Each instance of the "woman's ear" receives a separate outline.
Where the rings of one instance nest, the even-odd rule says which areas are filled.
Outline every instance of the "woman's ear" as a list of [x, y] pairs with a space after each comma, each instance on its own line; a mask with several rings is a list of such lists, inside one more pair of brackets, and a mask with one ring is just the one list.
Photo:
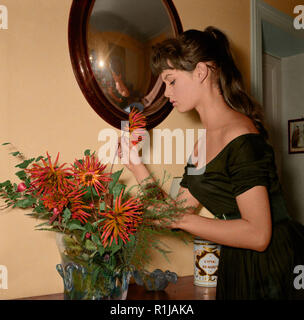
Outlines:
[[207, 66], [206, 63], [202, 62], [198, 62], [195, 69], [197, 79], [202, 83], [203, 83], [205, 79], [206, 79], [208, 75], [208, 71], [209, 71]]

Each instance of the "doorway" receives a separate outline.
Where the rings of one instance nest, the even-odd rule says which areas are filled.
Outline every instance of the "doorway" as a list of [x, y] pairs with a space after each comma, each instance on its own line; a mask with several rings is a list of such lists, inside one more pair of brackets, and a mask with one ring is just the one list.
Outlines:
[[264, 107], [267, 128], [270, 136], [269, 141], [272, 145], [275, 153], [277, 169], [289, 212], [292, 217], [304, 224], [304, 198], [302, 192], [304, 188], [304, 154], [288, 154], [288, 120], [304, 117], [304, 109], [302, 101], [304, 101], [304, 90], [302, 85], [304, 81], [304, 30], [296, 30], [293, 26], [293, 18], [277, 10], [260, 0], [251, 0], [251, 78], [252, 94]]

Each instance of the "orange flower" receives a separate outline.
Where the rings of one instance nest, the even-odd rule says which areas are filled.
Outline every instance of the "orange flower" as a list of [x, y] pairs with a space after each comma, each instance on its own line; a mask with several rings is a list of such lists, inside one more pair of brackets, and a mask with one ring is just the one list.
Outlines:
[[123, 189], [115, 201], [115, 210], [110, 210], [100, 214], [107, 219], [101, 223], [100, 226], [103, 231], [101, 238], [103, 242], [104, 247], [111, 245], [114, 239], [117, 245], [118, 236], [125, 244], [129, 239], [129, 235], [134, 233], [138, 225], [142, 220], [143, 209], [139, 199], [132, 197], [123, 203], [122, 199]]
[[129, 114], [129, 123], [130, 124], [125, 127], [125, 131], [129, 131], [131, 139], [133, 145], [137, 145], [143, 138], [145, 134], [146, 120], [146, 118], [141, 111], [140, 111], [134, 107], [133, 107], [130, 113]]
[[81, 198], [81, 197], [87, 192], [79, 189], [71, 189], [66, 191], [66, 193], [61, 193], [57, 192], [53, 193], [49, 193], [45, 195], [41, 198], [45, 207], [50, 210], [56, 209], [56, 214], [57, 212], [56, 218], [58, 217], [61, 222], [61, 215], [65, 208], [69, 208], [72, 214], [72, 219], [79, 219], [82, 223], [86, 223], [88, 218], [90, 217], [90, 213], [83, 211], [86, 209], [91, 210], [90, 206], [85, 205]]
[[47, 209], [52, 210], [55, 208], [57, 208], [58, 212], [61, 213], [65, 207], [67, 207], [69, 200], [67, 196], [68, 195], [61, 194], [57, 192], [55, 193], [51, 193], [51, 192], [42, 196], [41, 199], [43, 202], [43, 204]]
[[42, 193], [50, 193], [59, 191], [60, 193], [64, 193], [65, 189], [75, 185], [68, 177], [72, 174], [68, 169], [64, 169], [65, 163], [58, 167], [57, 165], [59, 156], [59, 152], [53, 165], [51, 159], [51, 158], [47, 152], [48, 164], [43, 158], [42, 160], [44, 167], [36, 163], [34, 163], [31, 169], [26, 169], [25, 171], [30, 174], [30, 179], [32, 180], [31, 185], [31, 190], [38, 190], [38, 196]]
[[69, 199], [70, 206], [70, 210], [72, 214], [72, 219], [76, 219], [82, 222], [83, 223], [87, 223], [88, 219], [91, 215], [91, 214], [83, 210], [87, 209], [91, 211], [93, 209], [89, 206], [85, 205], [85, 204], [81, 199], [81, 197], [87, 192], [79, 190], [76, 190], [69, 194], [70, 198]]
[[100, 197], [100, 191], [105, 193], [106, 189], [103, 183], [111, 181], [110, 173], [104, 173], [106, 166], [101, 164], [98, 160], [94, 154], [93, 155], [87, 156], [80, 162], [79, 160], [75, 160], [73, 171], [74, 171], [74, 176], [79, 183], [83, 186], [90, 187], [94, 187], [94, 188]]

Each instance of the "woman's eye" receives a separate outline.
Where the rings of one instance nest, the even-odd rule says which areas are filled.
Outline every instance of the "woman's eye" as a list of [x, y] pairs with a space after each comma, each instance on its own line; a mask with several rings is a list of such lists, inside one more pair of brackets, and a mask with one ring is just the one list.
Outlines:
[[175, 84], [175, 80], [174, 80], [170, 82], [170, 85], [174, 85]]

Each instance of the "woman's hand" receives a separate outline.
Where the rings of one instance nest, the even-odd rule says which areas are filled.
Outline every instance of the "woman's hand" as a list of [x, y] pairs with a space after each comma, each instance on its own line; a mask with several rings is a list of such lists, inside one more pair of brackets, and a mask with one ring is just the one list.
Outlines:
[[182, 221], [185, 215], [186, 214], [184, 214], [179, 217], [175, 219], [170, 220], [168, 219], [157, 219], [152, 221], [152, 224], [156, 226], [161, 228], [174, 229], [182, 229]]
[[139, 155], [138, 145], [133, 145], [130, 140], [126, 137], [122, 136], [122, 137], [118, 139], [118, 156], [120, 159], [122, 164], [123, 164], [132, 172], [136, 171], [136, 167], [142, 165], [142, 161], [140, 156]]

